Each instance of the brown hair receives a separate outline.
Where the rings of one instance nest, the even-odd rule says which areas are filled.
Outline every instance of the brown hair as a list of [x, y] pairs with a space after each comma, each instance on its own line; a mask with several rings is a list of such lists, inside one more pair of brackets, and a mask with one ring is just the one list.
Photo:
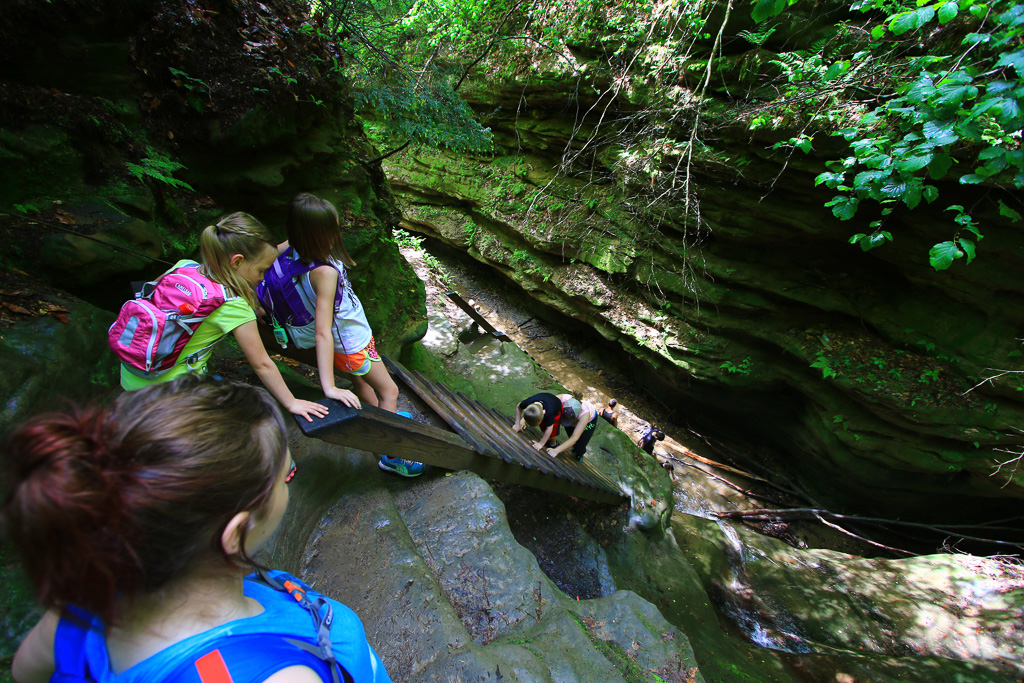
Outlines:
[[8, 488], [3, 511], [4, 528], [35, 587], [37, 600], [48, 609], [74, 604], [98, 614], [108, 626], [116, 619], [118, 603], [156, 590], [205, 561], [220, 557], [229, 564], [236, 560], [252, 563], [243, 550], [238, 556], [225, 557], [220, 538], [229, 521], [240, 511], [255, 511], [250, 524], [259, 519], [287, 456], [287, 438], [280, 410], [265, 389], [190, 374], [181, 378], [122, 395], [111, 408], [92, 407], [38, 416], [15, 431], [6, 443]]
[[289, 243], [296, 251], [302, 260], [308, 263], [313, 261], [324, 262], [331, 258], [339, 260], [348, 268], [357, 265], [345, 248], [341, 231], [337, 209], [328, 201], [308, 193], [299, 193], [289, 204], [286, 221], [286, 226]]
[[231, 289], [235, 295], [243, 297], [252, 308], [257, 309], [256, 299], [251, 284], [239, 277], [231, 266], [230, 260], [233, 255], [240, 254], [246, 259], [258, 259], [267, 247], [276, 248], [273, 238], [268, 229], [254, 217], [244, 212], [235, 212], [221, 219], [217, 224], [206, 227], [200, 237], [201, 257], [206, 276]]
[[523, 410], [523, 416], [528, 425], [534, 426], [538, 426], [542, 420], [544, 412], [543, 407], [538, 403], [532, 403]]

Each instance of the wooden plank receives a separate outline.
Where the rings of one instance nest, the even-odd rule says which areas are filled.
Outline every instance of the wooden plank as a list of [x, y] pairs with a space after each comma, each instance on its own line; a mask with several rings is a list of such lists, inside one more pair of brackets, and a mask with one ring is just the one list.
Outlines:
[[495, 328], [476, 310], [471, 306], [455, 291], [449, 291], [445, 294], [463, 310], [479, 325], [489, 334], [500, 341], [513, 341], [505, 333], [500, 331]]
[[487, 444], [487, 451], [500, 457], [506, 462], [513, 462], [517, 460], [497, 441], [489, 430], [483, 428], [474, 414], [464, 406], [441, 384], [427, 382], [425, 388], [440, 402], [446, 406], [449, 414], [449, 424], [461, 435], [477, 439]]
[[471, 431], [466, 429], [452, 418], [450, 407], [443, 399], [430, 390], [429, 383], [415, 372], [410, 372], [398, 363], [386, 357], [385, 362], [391, 371], [398, 377], [438, 414], [441, 418], [479, 453], [486, 453], [494, 455], [488, 444]]
[[328, 407], [330, 411], [326, 417], [309, 422], [298, 416], [294, 416], [298, 425], [306, 436], [349, 447], [406, 459], [452, 470], [469, 469], [473, 464], [475, 454], [471, 446], [457, 435], [372, 406], [353, 409], [337, 401], [325, 398], [317, 402]]
[[456, 435], [368, 405], [356, 410], [330, 399], [324, 399], [318, 402], [331, 409], [327, 417], [308, 422], [303, 417], [293, 416], [296, 423], [306, 436], [347, 447], [400, 457], [446, 469], [470, 471], [486, 479], [526, 486], [559, 494], [574, 496], [603, 503], [620, 504], [624, 497], [620, 492], [615, 494], [566, 480], [544, 475], [536, 470], [528, 470], [516, 464], [507, 464], [497, 457], [477, 454], [466, 442]]

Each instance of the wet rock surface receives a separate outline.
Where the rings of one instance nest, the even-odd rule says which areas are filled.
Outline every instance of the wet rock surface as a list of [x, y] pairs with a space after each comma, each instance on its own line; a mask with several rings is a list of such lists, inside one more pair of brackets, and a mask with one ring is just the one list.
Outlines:
[[506, 521], [504, 507], [488, 485], [474, 475], [461, 473], [429, 477], [414, 483], [389, 485], [376, 491], [343, 499], [325, 516], [306, 549], [302, 575], [321, 591], [344, 598], [364, 619], [371, 639], [395, 680], [587, 680], [618, 681], [637, 680], [653, 671], [684, 673], [664, 680], [701, 680], [685, 636], [663, 618], [651, 604], [626, 590], [596, 600], [580, 601], [561, 592], [541, 570], [534, 556], [515, 541]]

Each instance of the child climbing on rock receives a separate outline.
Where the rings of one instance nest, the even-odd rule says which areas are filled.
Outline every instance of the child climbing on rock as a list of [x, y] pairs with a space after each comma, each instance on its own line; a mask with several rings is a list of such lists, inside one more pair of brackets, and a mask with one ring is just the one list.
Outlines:
[[[330, 202], [306, 192], [296, 196], [289, 205], [286, 222], [288, 241], [278, 246], [279, 255], [258, 289], [259, 297], [275, 328], [275, 335], [283, 334], [299, 348], [315, 348], [318, 374], [325, 395], [350, 404], [349, 399], [358, 396], [359, 401], [395, 413], [399, 391], [376, 351], [373, 335], [360, 301], [352, 289], [345, 269], [356, 264], [345, 248], [337, 211]], [[424, 470], [423, 464], [382, 455], [378, 464], [381, 469], [405, 477], [419, 476]], [[334, 369], [347, 374], [351, 379], [355, 394], [336, 387]], [[397, 413], [411, 418], [407, 412]]]
[[229, 334], [233, 334], [250, 365], [274, 397], [291, 413], [312, 421], [312, 416], [323, 417], [329, 411], [325, 406], [296, 398], [287, 387], [277, 367], [267, 353], [258, 331], [254, 310], [257, 306], [253, 288], [278, 256], [274, 241], [265, 226], [249, 214], [236, 212], [205, 228], [200, 238], [202, 265], [188, 259], [180, 261], [157, 280], [145, 285], [139, 297], [125, 304], [109, 333], [109, 345], [121, 361], [121, 386], [128, 391], [171, 380], [187, 373], [205, 374], [214, 346]]
[[[546, 392], [536, 394], [524, 400], [517, 405], [513, 427], [513, 431], [521, 431], [527, 424], [543, 428], [542, 438], [532, 444], [536, 450], [541, 450], [548, 444], [547, 452], [552, 458], [571, 448], [573, 455], [581, 462], [588, 444], [595, 431], [598, 418], [597, 409], [587, 401], [581, 401], [569, 394], [555, 395]], [[568, 438], [562, 445], [556, 446], [556, 438], [560, 424], [565, 428]]]

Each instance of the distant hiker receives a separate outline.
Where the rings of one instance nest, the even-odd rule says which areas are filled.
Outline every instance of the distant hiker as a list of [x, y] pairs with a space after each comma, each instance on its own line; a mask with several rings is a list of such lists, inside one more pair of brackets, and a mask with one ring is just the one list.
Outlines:
[[[361, 303], [351, 287], [346, 269], [356, 264], [345, 248], [337, 211], [328, 200], [303, 192], [292, 199], [289, 205], [286, 221], [288, 241], [278, 246], [279, 255], [257, 289], [260, 301], [271, 318], [276, 338], [284, 345], [290, 341], [300, 348], [315, 348], [319, 380], [325, 395], [358, 408], [361, 402], [395, 413], [399, 391], [375, 349], [375, 342]], [[381, 469], [405, 477], [414, 477], [423, 473], [424, 465], [415, 462], [381, 455], [378, 464]], [[347, 374], [351, 379], [355, 393], [336, 387], [334, 369]]]
[[615, 398], [611, 398], [605, 407], [601, 409], [599, 416], [609, 422], [612, 426], [617, 427], [618, 414], [614, 409], [617, 405], [617, 401]]
[[5, 535], [19, 555], [38, 601], [47, 610], [18, 647], [10, 672], [17, 683], [96, 681], [127, 683], [251, 683], [355, 681], [361, 683], [390, 683], [357, 615], [345, 605], [320, 595], [284, 571], [254, 571], [253, 557], [280, 525], [288, 504], [289, 436], [277, 403], [261, 388], [188, 374], [177, 379], [121, 395], [112, 406], [82, 408], [35, 417], [12, 434], [4, 449], [7, 462], [3, 514]]
[[665, 434], [656, 426], [651, 425], [643, 434], [637, 444], [645, 452], [653, 455], [655, 442], [665, 440]]
[[[555, 395], [548, 393], [539, 393], [524, 400], [517, 405], [513, 430], [517, 432], [525, 428], [527, 424], [540, 427], [543, 431], [541, 438], [532, 444], [535, 449], [541, 450], [548, 445], [547, 453], [555, 458], [570, 447], [577, 460], [581, 461], [586, 451], [587, 446], [595, 431], [598, 417], [595, 407], [588, 402], [579, 400], [569, 394]], [[562, 445], [556, 446], [558, 429], [560, 425], [565, 428], [568, 438]]]
[[[484, 334], [485, 331], [477, 324], [475, 320], [471, 320], [472, 324], [469, 329], [477, 336]], [[470, 299], [467, 303], [469, 307], [479, 314], [481, 314], [481, 310], [480, 305], [476, 303], [474, 299]]]
[[121, 387], [130, 391], [174, 379], [188, 373], [205, 374], [214, 346], [232, 333], [250, 365], [273, 396], [291, 413], [312, 421], [312, 416], [323, 417], [329, 412], [325, 406], [296, 398], [286, 385], [277, 366], [270, 358], [259, 335], [254, 309], [258, 306], [253, 289], [278, 254], [268, 229], [248, 213], [237, 212], [204, 229], [200, 237], [201, 265], [191, 260], [181, 260], [154, 282], [146, 283], [136, 299], [126, 303], [109, 331], [109, 345], [121, 362]]

